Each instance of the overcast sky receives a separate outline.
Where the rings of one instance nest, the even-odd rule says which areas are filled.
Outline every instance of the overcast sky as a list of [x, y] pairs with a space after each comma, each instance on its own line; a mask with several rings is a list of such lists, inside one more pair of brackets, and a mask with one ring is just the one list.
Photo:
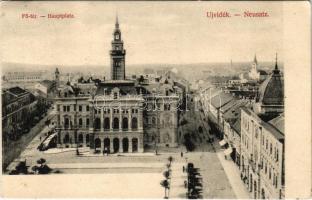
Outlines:
[[[256, 53], [259, 61], [274, 61], [275, 52], [279, 52], [279, 60], [282, 60], [283, 36], [282, 2], [201, 2], [89, 2], [78, 2], [2, 2], [1, 25], [1, 45], [2, 61], [11, 62], [38, 64], [73, 65], [110, 65], [109, 55], [116, 14], [118, 12], [121, 31], [127, 52], [126, 59], [126, 64], [137, 64], [160, 63], [178, 64], [216, 62], [243, 61], [251, 61]], [[218, 19], [212, 20], [206, 17], [206, 11], [228, 11], [232, 13], [242, 13], [246, 11], [268, 11], [270, 18], [251, 18], [235, 17], [227, 19]], [[75, 18], [59, 20], [43, 18], [35, 19], [21, 19], [22, 13], [34, 13], [40, 15], [70, 13], [74, 14]]]

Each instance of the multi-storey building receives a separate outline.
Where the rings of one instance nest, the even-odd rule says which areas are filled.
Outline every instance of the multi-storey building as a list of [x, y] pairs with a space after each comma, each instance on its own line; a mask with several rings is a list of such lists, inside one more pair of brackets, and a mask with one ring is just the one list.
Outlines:
[[2, 122], [3, 138], [5, 139], [10, 138], [14, 139], [22, 132], [22, 128], [25, 123], [27, 123], [26, 119], [30, 119], [31, 114], [34, 112], [37, 101], [34, 96], [29, 92], [21, 88], [17, 87], [6, 89], [2, 91]]
[[95, 152], [117, 153], [118, 152], [144, 152], [144, 145], [166, 146], [173, 147], [177, 146], [177, 109], [179, 98], [172, 84], [167, 83], [141, 84], [134, 80], [125, 80], [125, 52], [121, 38], [121, 32], [119, 28], [119, 24], [117, 19], [115, 26], [115, 30], [113, 34], [112, 49], [110, 52], [111, 58], [111, 80], [107, 80], [87, 83], [80, 83], [73, 85], [69, 83], [59, 87], [59, 91], [55, 101], [57, 119], [58, 135], [58, 146], [61, 147], [87, 146]]
[[283, 85], [280, 73], [276, 64], [275, 68], [269, 78], [260, 85], [259, 97], [253, 109], [245, 108], [241, 108], [241, 175], [249, 190], [252, 194], [252, 198], [284, 198], [284, 117], [282, 113], [284, 106], [284, 96]]
[[[284, 188], [284, 133], [272, 123], [265, 122], [249, 109], [243, 107], [241, 115], [241, 167], [242, 177], [248, 186], [253, 198], [283, 198]], [[284, 116], [280, 116], [272, 120], [279, 120]], [[283, 122], [280, 121], [281, 125], [278, 126], [284, 126]]]

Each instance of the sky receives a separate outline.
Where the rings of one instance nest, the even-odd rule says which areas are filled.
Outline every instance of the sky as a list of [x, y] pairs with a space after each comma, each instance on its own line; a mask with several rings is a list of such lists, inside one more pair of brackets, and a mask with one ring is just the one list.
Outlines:
[[[283, 23], [282, 2], [128, 2], [89, 2], [76, 1], [72, 2], [2, 2], [1, 25], [1, 42], [2, 62], [10, 62], [51, 65], [110, 65], [109, 53], [116, 16], [117, 12], [126, 52], [126, 65], [163, 63], [168, 64], [181, 64], [219, 62], [251, 61], [256, 53], [259, 61], [274, 61], [276, 51], [281, 61], [283, 54]], [[265, 18], [249, 18], [239, 17], [212, 19], [206, 18], [206, 12], [224, 11], [243, 14], [244, 11], [258, 12], [267, 11], [271, 17]], [[33, 13], [39, 15], [70, 13], [76, 18], [59, 20], [43, 18], [33, 19], [22, 19], [22, 13]]]

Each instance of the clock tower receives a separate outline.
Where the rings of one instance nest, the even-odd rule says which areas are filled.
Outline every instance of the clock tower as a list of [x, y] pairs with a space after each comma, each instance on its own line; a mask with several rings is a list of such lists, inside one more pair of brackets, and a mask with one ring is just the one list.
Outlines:
[[111, 79], [114, 80], [125, 80], [125, 60], [126, 50], [124, 50], [123, 46], [123, 42], [121, 38], [121, 32], [119, 28], [118, 15], [116, 18], [115, 29], [113, 33], [113, 39], [111, 45], [112, 43], [112, 50], [110, 51], [111, 61]]

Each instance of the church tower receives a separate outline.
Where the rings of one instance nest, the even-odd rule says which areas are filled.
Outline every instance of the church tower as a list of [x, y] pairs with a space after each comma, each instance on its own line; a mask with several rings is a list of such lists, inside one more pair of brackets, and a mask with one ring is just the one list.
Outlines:
[[59, 68], [56, 68], [55, 73], [55, 79], [56, 87], [55, 85], [56, 89], [59, 87], [60, 77], [60, 73], [58, 69]]
[[113, 39], [111, 45], [112, 43], [112, 50], [110, 51], [111, 61], [111, 79], [114, 80], [125, 80], [125, 60], [126, 50], [124, 50], [123, 46], [123, 42], [121, 38], [121, 32], [119, 28], [118, 15], [116, 18], [115, 29], [113, 33]]

